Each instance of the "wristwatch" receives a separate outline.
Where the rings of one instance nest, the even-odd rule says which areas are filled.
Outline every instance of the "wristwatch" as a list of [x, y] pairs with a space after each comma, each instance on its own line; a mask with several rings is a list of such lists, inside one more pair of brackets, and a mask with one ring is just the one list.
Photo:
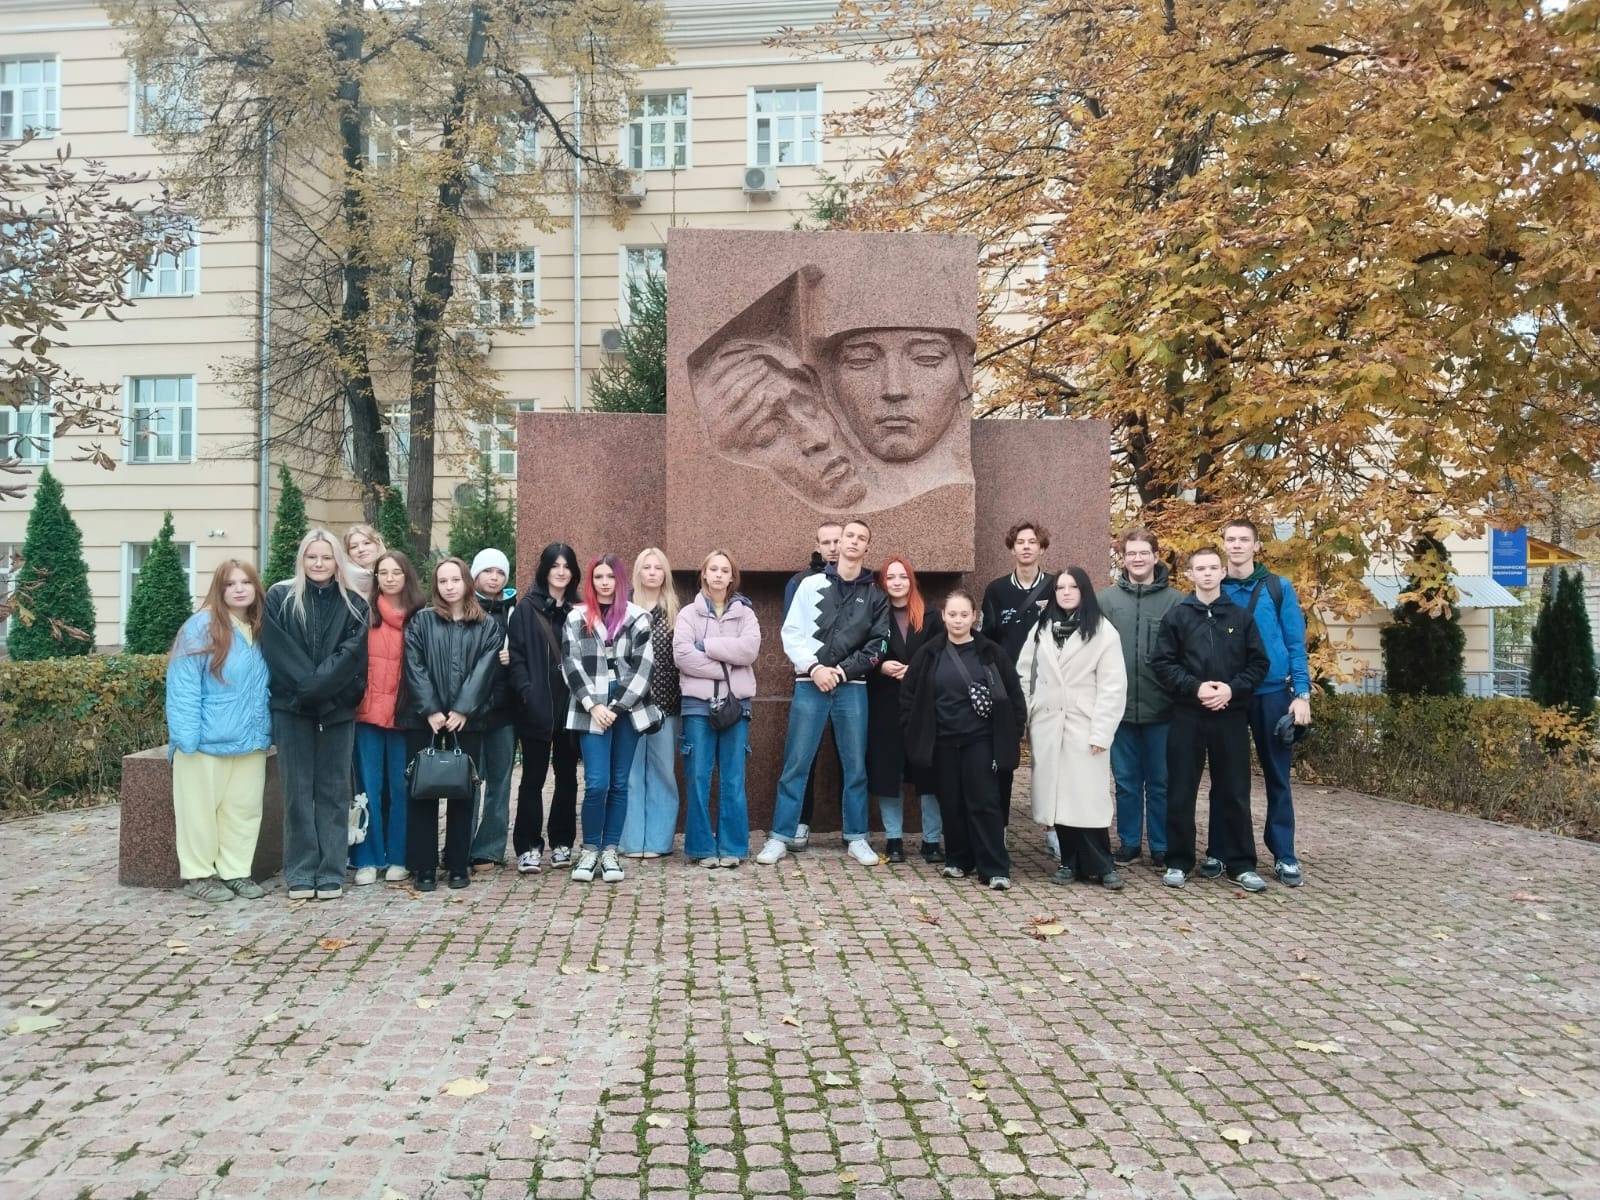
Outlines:
[[1309, 701], [1311, 697], [1310, 691], [1306, 691], [1297, 693], [1294, 698], [1297, 700], [1302, 700]]

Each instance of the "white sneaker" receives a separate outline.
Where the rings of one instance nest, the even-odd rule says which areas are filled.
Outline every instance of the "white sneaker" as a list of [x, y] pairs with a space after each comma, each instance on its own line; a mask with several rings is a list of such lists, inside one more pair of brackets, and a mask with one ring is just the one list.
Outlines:
[[542, 870], [542, 856], [539, 849], [530, 849], [519, 856], [517, 862], [517, 869], [520, 874], [539, 874]]
[[710, 856], [697, 861], [702, 868], [713, 869], [718, 868], [721, 864], [720, 859], [715, 856]]
[[756, 858], [756, 862], [761, 865], [774, 865], [787, 855], [788, 849], [784, 842], [775, 836], [769, 838]]
[[359, 886], [364, 886], [376, 884], [378, 876], [377, 869], [373, 867], [363, 867], [357, 869], [354, 874], [354, 885]]
[[641, 860], [651, 856], [644, 851], [640, 850], [638, 851], [622, 852], [622, 856], [630, 859]]
[[616, 850], [611, 847], [602, 852], [600, 859], [603, 881], [609, 883], [621, 882], [624, 878], [624, 871], [620, 864]]
[[1009, 877], [1001, 876], [992, 876], [988, 885], [991, 890], [1002, 891], [1010, 889], [1012, 885]]
[[869, 843], [865, 838], [858, 838], [849, 843], [848, 852], [855, 860], [863, 865], [870, 866], [878, 865], [878, 856]]
[[572, 869], [571, 878], [575, 881], [587, 883], [593, 880], [599, 859], [599, 853], [593, 849], [585, 848], [580, 854], [576, 864]]
[[1061, 854], [1058, 835], [1055, 829], [1052, 828], [1047, 831], [1046, 839], [1048, 847], [1055, 858], [1059, 861]]
[[722, 868], [733, 869], [738, 868], [741, 864], [741, 858], [730, 856], [724, 856], [719, 860], [719, 864]]
[[572, 861], [572, 848], [568, 846], [557, 846], [552, 848], [551, 857], [551, 863], [553, 867], [564, 867]]
[[795, 850], [803, 850], [808, 846], [810, 829], [808, 824], [801, 823], [797, 825], [794, 837], [788, 840], [788, 848]]
[[385, 880], [389, 882], [398, 882], [406, 880], [410, 877], [410, 873], [408, 869], [401, 865], [391, 865], [386, 869], [385, 876]]

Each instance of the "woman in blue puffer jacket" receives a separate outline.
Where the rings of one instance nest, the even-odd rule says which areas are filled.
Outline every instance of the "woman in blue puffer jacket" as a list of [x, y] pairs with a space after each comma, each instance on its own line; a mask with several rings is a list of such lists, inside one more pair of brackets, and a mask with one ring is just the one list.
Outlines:
[[202, 608], [185, 622], [173, 644], [167, 672], [166, 711], [172, 768], [177, 852], [186, 895], [214, 902], [260, 898], [265, 892], [249, 877], [262, 815], [267, 753], [271, 743], [267, 665], [258, 646], [265, 598], [257, 570], [249, 564], [232, 558], [217, 567]]

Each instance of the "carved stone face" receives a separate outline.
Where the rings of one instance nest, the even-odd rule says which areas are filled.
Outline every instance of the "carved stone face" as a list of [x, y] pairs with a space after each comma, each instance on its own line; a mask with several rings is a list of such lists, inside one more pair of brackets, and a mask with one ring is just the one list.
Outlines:
[[716, 448], [737, 460], [767, 470], [814, 504], [825, 509], [843, 509], [860, 501], [866, 492], [844, 436], [823, 398], [816, 376], [783, 343], [737, 340], [720, 349], [706, 372], [711, 402], [707, 410], [708, 423]]
[[834, 346], [828, 368], [833, 395], [864, 446], [883, 461], [898, 463], [914, 461], [929, 452], [947, 431], [970, 391], [958, 349], [950, 337], [935, 330], [875, 329], [847, 333]]

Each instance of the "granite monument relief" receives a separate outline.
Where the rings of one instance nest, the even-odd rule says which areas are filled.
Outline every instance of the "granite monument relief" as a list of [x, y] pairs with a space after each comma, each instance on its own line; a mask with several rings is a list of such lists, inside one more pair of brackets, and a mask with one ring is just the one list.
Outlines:
[[[672, 230], [667, 243], [674, 290], [669, 308], [668, 554], [711, 543], [730, 549], [746, 570], [783, 570], [789, 563], [769, 536], [774, 520], [810, 527], [823, 518], [862, 513], [928, 570], [967, 570], [973, 563], [966, 539], [945, 537], [931, 522], [965, 529], [973, 515], [970, 415], [977, 311], [977, 247], [971, 238], [920, 235]], [[696, 512], [691, 496], [739, 494], [741, 511]]]
[[[979, 268], [973, 239], [936, 235], [672, 230], [669, 234], [668, 407], [662, 415], [525, 412], [519, 416], [518, 545], [522, 590], [544, 544], [558, 539], [572, 544], [585, 564], [604, 551], [631, 560], [646, 545], [666, 549], [683, 599], [693, 595], [699, 562], [715, 547], [734, 554], [763, 631], [746, 779], [752, 829], [764, 830], [770, 821], [794, 678], [780, 643], [782, 590], [787, 576], [807, 563], [820, 520], [862, 514], [872, 526], [871, 569], [893, 553], [910, 557], [933, 604], [960, 578], [977, 589], [1011, 568], [1003, 531], [1022, 515], [1051, 528], [1050, 569], [1074, 562], [1102, 571], [1109, 546], [1109, 432], [1095, 421], [970, 419]], [[827, 751], [820, 756], [815, 830], [839, 829], [838, 786]]]

